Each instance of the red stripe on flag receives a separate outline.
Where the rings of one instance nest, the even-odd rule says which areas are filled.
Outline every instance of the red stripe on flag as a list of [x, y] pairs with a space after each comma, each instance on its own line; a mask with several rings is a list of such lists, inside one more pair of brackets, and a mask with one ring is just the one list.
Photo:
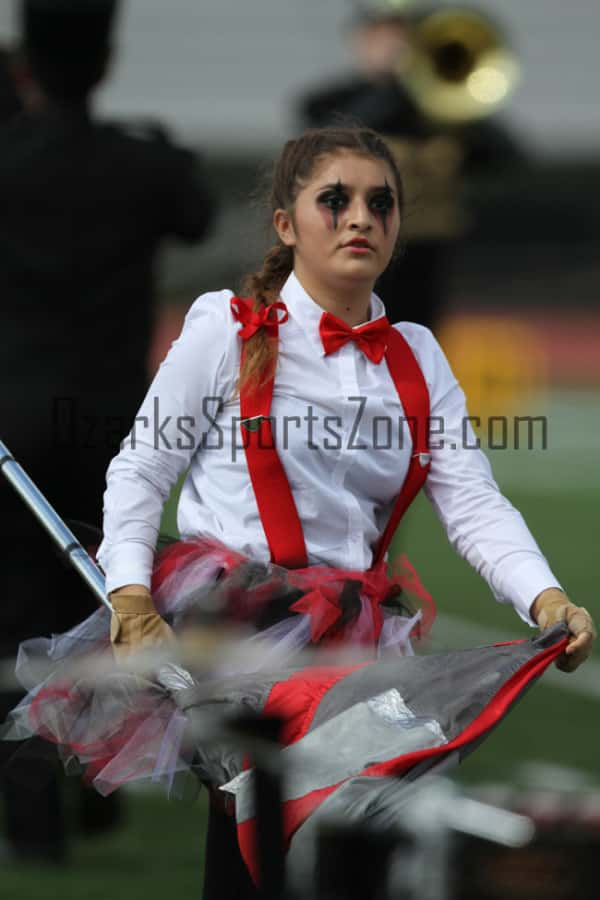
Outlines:
[[400, 773], [428, 758], [449, 753], [464, 746], [480, 737], [503, 717], [530, 681], [543, 673], [550, 664], [557, 659], [567, 646], [569, 638], [565, 638], [560, 643], [549, 648], [532, 658], [519, 669], [511, 677], [500, 689], [484, 709], [461, 734], [448, 743], [441, 746], [413, 752], [383, 763], [376, 764], [358, 773], [362, 776], [386, 776], [399, 774], [395, 766], [401, 764]]
[[262, 715], [278, 718], [284, 722], [280, 738], [281, 743], [286, 746], [298, 741], [308, 732], [315, 713], [324, 695], [340, 680], [368, 663], [362, 663], [349, 667], [332, 670], [326, 668], [306, 670], [296, 673], [286, 680], [278, 683], [270, 690]]
[[[447, 744], [414, 752], [369, 767], [350, 777], [399, 777], [424, 760], [447, 755], [475, 741], [496, 724], [508, 711], [527, 685], [535, 678], [541, 675], [550, 664], [557, 659], [567, 646], [569, 637], [541, 652], [521, 666], [502, 686], [479, 715], [455, 738]], [[323, 801], [349, 779], [344, 779], [338, 783], [306, 794], [299, 798], [287, 801], [283, 804], [284, 838], [288, 847], [295, 832]], [[250, 819], [238, 825], [238, 839], [241, 853], [256, 884], [257, 874], [254, 860], [253, 847], [255, 819]], [[299, 673], [300, 678], [308, 673]]]

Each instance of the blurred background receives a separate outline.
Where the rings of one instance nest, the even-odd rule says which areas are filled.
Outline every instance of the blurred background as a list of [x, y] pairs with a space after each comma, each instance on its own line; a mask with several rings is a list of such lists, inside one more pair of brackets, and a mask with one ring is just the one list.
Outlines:
[[[481, 0], [475, 5], [486, 27], [458, 18], [456, 4], [366, 3], [359, 12], [349, 0], [201, 0], [124, 0], [116, 29], [114, 61], [95, 101], [96, 114], [144, 131], [159, 122], [172, 139], [201, 157], [217, 211], [210, 232], [199, 246], [174, 245], [167, 233], [154, 260], [150, 343], [144, 350], [149, 378], [178, 332], [188, 306], [204, 291], [238, 287], [242, 275], [255, 267], [270, 239], [260, 196], [261, 179], [284, 139], [338, 114], [374, 121], [394, 142], [407, 177], [407, 214], [404, 252], [382, 294], [395, 319], [415, 318], [433, 327], [463, 385], [500, 486], [523, 514], [571, 598], [600, 619], [596, 576], [600, 490], [600, 125], [597, 96], [600, 28], [596, 0]], [[551, 671], [495, 734], [463, 765], [459, 777], [469, 788], [531, 813], [554, 837], [568, 835], [585, 870], [600, 844], [600, 662], [597, 656], [572, 677]], [[154, 898], [173, 891], [180, 897], [200, 896], [203, 837], [203, 804], [186, 809], [152, 793], [132, 793], [116, 827], [86, 839], [74, 825], [67, 867], [0, 862], [1, 887], [10, 898]], [[457, 648], [522, 636], [528, 631], [510, 610], [493, 603], [479, 577], [455, 556], [425, 499], [412, 508], [396, 538], [395, 549], [407, 553], [437, 602], [439, 614], [430, 649]], [[552, 896], [526, 861], [506, 863], [514, 897], [593, 897], [567, 880], [575, 857], [556, 862]], [[501, 72], [486, 83], [489, 108], [474, 112], [467, 95], [468, 68], [489, 65], [490, 51]], [[18, 43], [19, 25], [12, 3], [0, 5], [0, 44], [11, 54]], [[68, 787], [63, 801], [68, 822], [75, 821], [80, 802]], [[418, 37], [421, 56], [410, 66], [406, 61], [407, 35]], [[444, 21], [438, 45], [431, 16], [446, 9], [453, 18]], [[433, 80], [425, 63], [433, 58], [447, 68]], [[506, 882], [497, 894], [481, 885], [471, 896], [506, 896]], [[536, 419], [531, 431], [515, 426], [515, 416]], [[4, 322], [18, 314], [3, 300]]]

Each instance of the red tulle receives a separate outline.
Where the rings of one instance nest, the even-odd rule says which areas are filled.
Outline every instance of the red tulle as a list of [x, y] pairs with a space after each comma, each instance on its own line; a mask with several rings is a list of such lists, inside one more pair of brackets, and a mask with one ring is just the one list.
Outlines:
[[[422, 617], [415, 629], [415, 635], [420, 638], [427, 634], [435, 618], [435, 603], [423, 585], [415, 569], [403, 554], [393, 565], [393, 575], [388, 575], [386, 561], [382, 560], [374, 568], [365, 571], [337, 569], [319, 565], [289, 570], [269, 563], [269, 577], [259, 584], [248, 587], [241, 582], [238, 590], [228, 587], [228, 607], [225, 614], [235, 620], [256, 621], [267, 605], [279, 593], [284, 594], [286, 586], [302, 591], [303, 595], [289, 606], [291, 611], [310, 615], [311, 641], [339, 644], [349, 642], [376, 646], [381, 634], [383, 615], [381, 604], [396, 592], [403, 591], [408, 600], [417, 601]], [[152, 584], [153, 593], [158, 592], [167, 579], [206, 556], [216, 554], [226, 579], [251, 561], [212, 538], [201, 537], [196, 539], [174, 543], [160, 553], [154, 573]], [[343, 608], [340, 595], [349, 581], [359, 584], [362, 602], [370, 605], [370, 618], [362, 611], [360, 630], [356, 619], [341, 626]]]

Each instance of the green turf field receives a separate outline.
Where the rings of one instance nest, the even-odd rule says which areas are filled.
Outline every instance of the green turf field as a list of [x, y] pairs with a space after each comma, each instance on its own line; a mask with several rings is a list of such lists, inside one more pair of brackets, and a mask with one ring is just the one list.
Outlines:
[[[547, 400], [542, 410], [548, 419], [548, 449], [488, 451], [497, 480], [506, 495], [522, 513], [555, 572], [573, 601], [588, 608], [598, 622], [599, 612], [596, 567], [598, 563], [598, 512], [600, 501], [600, 395], [596, 392], [555, 394]], [[511, 778], [516, 767], [525, 761], [541, 761], [582, 768], [600, 779], [600, 673], [597, 650], [593, 665], [570, 676], [556, 671], [544, 679], [526, 696], [503, 724], [463, 766], [460, 775], [466, 779]], [[481, 644], [489, 631], [490, 641], [530, 634], [530, 630], [510, 608], [496, 603], [481, 578], [455, 555], [427, 501], [420, 497], [408, 514], [396, 538], [396, 547], [402, 547], [421, 574], [436, 601], [441, 618], [454, 616], [483, 627]], [[432, 649], [474, 645], [469, 631], [453, 630], [451, 643], [443, 622], [432, 630]]]
[[[494, 469], [504, 491], [521, 511], [573, 600], [588, 607], [598, 621], [597, 589], [600, 432], [600, 402], [595, 395], [562, 395], [554, 399], [549, 410], [549, 450], [492, 453]], [[91, 900], [143, 900], [200, 898], [203, 845], [203, 802], [191, 808], [168, 802], [160, 794], [135, 792], [128, 795], [128, 821], [117, 833], [91, 841], [73, 841], [72, 865], [63, 870], [0, 866], [0, 896], [16, 900], [72, 900], [87, 897]], [[461, 777], [467, 780], [515, 778], [519, 764], [538, 761], [580, 768], [600, 780], [600, 682], [597, 655], [592, 667], [569, 687], [570, 675], [558, 675], [538, 683], [502, 725], [462, 766]], [[454, 554], [428, 503], [421, 498], [410, 511], [395, 544], [406, 552], [436, 600], [443, 622], [432, 631], [432, 650], [453, 646], [473, 646], [473, 634], [493, 640], [530, 633], [510, 609], [494, 603], [484, 582]], [[465, 622], [476, 630], [464, 630]]]

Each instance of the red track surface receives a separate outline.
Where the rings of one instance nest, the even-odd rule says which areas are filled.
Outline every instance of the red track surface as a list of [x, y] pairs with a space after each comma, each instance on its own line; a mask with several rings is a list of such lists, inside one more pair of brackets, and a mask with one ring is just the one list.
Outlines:
[[[536, 333], [539, 351], [544, 355], [547, 380], [550, 384], [570, 384], [588, 386], [600, 384], [600, 314], [588, 312], [553, 310], [522, 311], [519, 315], [507, 316], [499, 312], [490, 311], [489, 320], [502, 318], [517, 327], [521, 326]], [[167, 352], [172, 341], [179, 335], [186, 311], [184, 307], [173, 306], [164, 308], [158, 317], [149, 359], [150, 372], [154, 373]], [[476, 318], [481, 321], [487, 319], [487, 314]]]

